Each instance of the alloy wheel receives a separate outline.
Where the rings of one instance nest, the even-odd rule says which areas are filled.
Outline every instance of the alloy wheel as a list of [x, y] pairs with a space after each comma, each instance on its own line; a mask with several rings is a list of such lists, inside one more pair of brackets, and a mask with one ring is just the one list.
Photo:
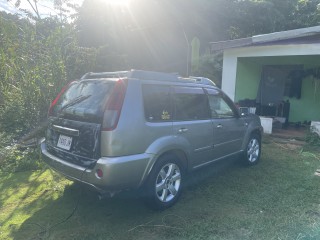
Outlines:
[[172, 201], [177, 195], [180, 189], [181, 183], [181, 172], [178, 165], [177, 165], [173, 163], [168, 163], [161, 168], [156, 179], [155, 189], [157, 198], [162, 202], [166, 203]]
[[253, 138], [252, 138], [248, 144], [247, 151], [247, 153], [248, 161], [252, 163], [256, 161], [257, 161], [257, 160], [259, 156], [260, 148], [259, 141], [257, 139]]

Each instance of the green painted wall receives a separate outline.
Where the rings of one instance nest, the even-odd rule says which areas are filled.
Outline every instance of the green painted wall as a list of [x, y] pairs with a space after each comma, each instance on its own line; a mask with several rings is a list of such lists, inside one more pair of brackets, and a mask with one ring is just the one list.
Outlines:
[[[260, 57], [238, 58], [237, 74], [236, 79], [236, 84], [235, 101], [247, 98], [252, 99], [256, 98], [257, 93], [261, 76], [262, 68], [265, 65], [280, 65], [303, 64], [305, 69], [316, 67], [320, 67], [320, 56], [291, 56], [287, 57]], [[309, 77], [303, 80], [302, 86], [301, 99], [291, 98], [283, 98], [289, 100], [291, 104], [290, 110], [289, 121], [291, 122], [316, 120], [320, 122], [320, 80], [315, 80]]]
[[262, 71], [261, 65], [251, 61], [239, 60], [238, 58], [237, 71], [236, 80], [235, 97], [235, 101], [239, 101], [239, 100], [247, 98], [250, 99], [254, 99], [256, 98], [260, 80], [261, 74], [261, 69]]
[[303, 80], [302, 86], [301, 99], [292, 98], [288, 98], [291, 104], [290, 108], [290, 112], [289, 121], [295, 122], [298, 121], [311, 121], [313, 120], [320, 121], [320, 80], [314, 80], [310, 78], [307, 78]]

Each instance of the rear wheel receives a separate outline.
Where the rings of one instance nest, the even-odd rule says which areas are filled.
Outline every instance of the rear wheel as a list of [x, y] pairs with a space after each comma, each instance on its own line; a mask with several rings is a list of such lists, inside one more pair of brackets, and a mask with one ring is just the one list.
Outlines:
[[252, 134], [249, 139], [244, 153], [242, 159], [244, 164], [250, 166], [257, 164], [259, 162], [261, 153], [261, 137], [257, 134]]
[[158, 210], [162, 210], [166, 208], [170, 207], [176, 203], [181, 194], [182, 186], [184, 179], [184, 170], [180, 160], [176, 156], [172, 155], [167, 155], [160, 158], [155, 164], [149, 176], [148, 180], [146, 184], [147, 198], [147, 204], [153, 208]]

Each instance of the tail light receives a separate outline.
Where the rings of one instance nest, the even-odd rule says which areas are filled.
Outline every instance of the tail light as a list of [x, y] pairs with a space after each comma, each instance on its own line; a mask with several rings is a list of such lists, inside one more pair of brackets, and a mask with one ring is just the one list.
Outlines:
[[56, 105], [61, 96], [66, 90], [74, 81], [70, 82], [62, 88], [62, 89], [57, 96], [53, 101], [50, 106], [48, 112], [48, 117], [51, 116], [52, 116], [53, 107]]
[[102, 130], [106, 131], [110, 131], [115, 129], [117, 126], [121, 112], [126, 90], [126, 84], [125, 80], [121, 79], [119, 79], [116, 83], [110, 97], [108, 99], [104, 113], [103, 121], [102, 126]]

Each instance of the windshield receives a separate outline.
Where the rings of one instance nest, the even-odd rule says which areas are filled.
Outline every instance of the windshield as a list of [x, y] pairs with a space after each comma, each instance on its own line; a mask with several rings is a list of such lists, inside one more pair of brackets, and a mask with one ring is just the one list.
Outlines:
[[69, 118], [74, 119], [78, 119], [90, 121], [98, 121], [100, 122], [106, 102], [114, 85], [112, 81], [90, 80], [75, 82], [70, 85], [68, 89], [64, 92], [53, 109], [53, 115], [56, 116]]

